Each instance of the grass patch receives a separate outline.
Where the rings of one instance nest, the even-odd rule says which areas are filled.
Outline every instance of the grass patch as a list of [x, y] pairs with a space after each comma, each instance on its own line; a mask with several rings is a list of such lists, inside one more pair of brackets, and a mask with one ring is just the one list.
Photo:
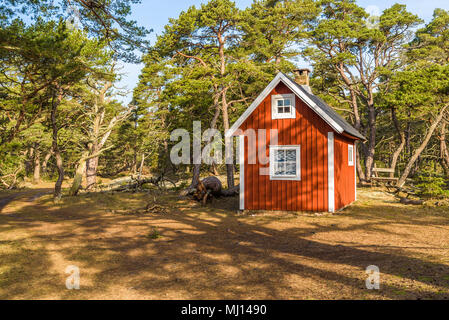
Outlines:
[[162, 238], [162, 236], [159, 231], [157, 227], [153, 227], [151, 232], [147, 235], [148, 238], [153, 239], [158, 239]]

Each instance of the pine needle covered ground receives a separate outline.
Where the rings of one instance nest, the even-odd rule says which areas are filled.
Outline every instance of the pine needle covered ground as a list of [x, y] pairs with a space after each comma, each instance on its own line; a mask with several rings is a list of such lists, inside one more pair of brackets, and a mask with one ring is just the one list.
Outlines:
[[[358, 203], [335, 215], [304, 213], [274, 213], [268, 212], [239, 214], [236, 209], [239, 199], [217, 200], [206, 207], [179, 197], [176, 193], [125, 193], [84, 195], [74, 198], [65, 198], [57, 205], [53, 204], [48, 188], [0, 194], [0, 299], [449, 299], [449, 207], [404, 206], [382, 191], [360, 190]], [[80, 268], [80, 290], [66, 290], [66, 268], [72, 264]], [[380, 268], [380, 290], [366, 290], [366, 268], [374, 264]]]

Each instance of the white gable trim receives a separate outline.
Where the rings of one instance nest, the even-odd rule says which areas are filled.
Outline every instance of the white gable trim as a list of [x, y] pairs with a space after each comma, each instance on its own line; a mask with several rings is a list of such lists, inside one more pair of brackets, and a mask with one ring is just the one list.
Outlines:
[[288, 78], [281, 72], [276, 75], [276, 76], [270, 83], [262, 92], [250, 106], [226, 133], [226, 137], [232, 137], [244, 122], [252, 113], [281, 81], [293, 92], [323, 119], [327, 123], [338, 133], [343, 133], [344, 129], [323, 111], [303, 92]]

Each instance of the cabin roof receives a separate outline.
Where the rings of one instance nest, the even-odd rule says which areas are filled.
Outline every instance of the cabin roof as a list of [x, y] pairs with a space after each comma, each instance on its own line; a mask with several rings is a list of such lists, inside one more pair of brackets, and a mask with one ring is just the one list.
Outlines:
[[271, 92], [281, 81], [288, 87], [338, 133], [345, 133], [357, 139], [366, 140], [366, 138], [361, 134], [342, 117], [333, 109], [320, 98], [307, 90], [304, 86], [300, 85], [283, 73], [280, 72], [242, 115], [233, 125], [226, 135], [229, 137], [234, 135], [244, 122], [251, 114]]

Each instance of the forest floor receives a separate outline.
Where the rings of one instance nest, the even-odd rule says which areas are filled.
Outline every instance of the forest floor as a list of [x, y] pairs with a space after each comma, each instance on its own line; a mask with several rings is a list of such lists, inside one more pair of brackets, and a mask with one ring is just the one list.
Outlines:
[[[57, 204], [52, 202], [50, 184], [37, 189], [0, 193], [0, 299], [449, 299], [449, 207], [403, 206], [390, 195], [379, 190], [361, 189], [357, 203], [336, 214], [290, 213], [237, 213], [238, 198], [217, 200], [205, 207], [180, 197], [175, 193], [154, 191], [142, 193], [88, 194], [74, 198], [67, 197]], [[80, 268], [80, 290], [67, 290], [66, 285], [66, 268], [72, 265]], [[367, 290], [365, 282], [367, 277], [366, 268], [375, 264], [380, 270], [380, 290]], [[148, 204], [158, 205], [154, 212], [141, 213]]]

